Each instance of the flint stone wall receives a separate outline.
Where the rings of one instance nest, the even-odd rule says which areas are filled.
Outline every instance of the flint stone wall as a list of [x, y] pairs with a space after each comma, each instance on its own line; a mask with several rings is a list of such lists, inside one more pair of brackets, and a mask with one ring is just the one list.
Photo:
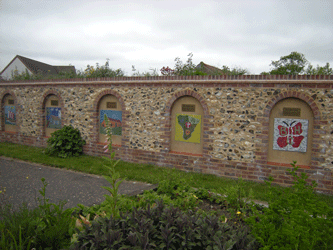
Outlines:
[[[160, 166], [173, 167], [187, 171], [194, 171], [235, 178], [240, 177], [250, 180], [262, 181], [271, 176], [275, 177], [275, 182], [287, 186], [293, 182], [286, 170], [290, 167], [285, 164], [267, 162], [268, 134], [269, 115], [271, 110], [278, 101], [291, 97], [303, 100], [311, 107], [314, 117], [314, 126], [312, 150], [312, 160], [310, 166], [303, 166], [299, 171], [308, 173], [311, 180], [317, 180], [319, 191], [333, 193], [333, 147], [332, 143], [333, 135], [333, 76], [240, 76], [236, 77], [226, 76], [214, 77], [202, 76], [192, 77], [153, 77], [149, 78], [131, 77], [91, 79], [78, 79], [55, 81], [4, 82], [0, 84], [0, 93], [1, 101], [9, 93], [15, 99], [17, 116], [16, 120], [18, 129], [16, 133], [4, 131], [4, 105], [2, 101], [0, 140], [42, 147], [46, 147], [44, 106], [46, 97], [51, 94], [58, 96], [61, 108], [62, 125], [72, 125], [78, 128], [87, 143], [84, 150], [87, 155], [103, 155], [103, 144], [98, 143], [98, 126], [99, 122], [98, 103], [103, 96], [111, 94], [117, 97], [122, 106], [123, 131], [121, 144], [116, 147], [118, 157], [126, 161], [155, 164]], [[173, 103], [182, 96], [191, 96], [199, 100], [204, 110], [203, 125], [203, 155], [184, 154], [179, 152], [170, 152], [171, 121], [170, 116]]]

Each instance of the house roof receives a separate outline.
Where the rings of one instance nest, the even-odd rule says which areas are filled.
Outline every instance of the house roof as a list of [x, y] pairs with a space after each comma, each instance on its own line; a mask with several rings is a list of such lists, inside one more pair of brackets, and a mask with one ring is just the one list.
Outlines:
[[75, 67], [73, 66], [54, 66], [41, 62], [28, 58], [18, 55], [16, 55], [12, 61], [2, 70], [0, 74], [2, 74], [10, 65], [17, 57], [31, 72], [35, 74], [39, 73], [46, 74], [57, 74], [60, 72], [65, 72], [74, 71], [75, 73]]
[[201, 61], [196, 67], [196, 69], [197, 69], [207, 74], [208, 75], [225, 74], [222, 70], [216, 67], [206, 64], [205, 63]]

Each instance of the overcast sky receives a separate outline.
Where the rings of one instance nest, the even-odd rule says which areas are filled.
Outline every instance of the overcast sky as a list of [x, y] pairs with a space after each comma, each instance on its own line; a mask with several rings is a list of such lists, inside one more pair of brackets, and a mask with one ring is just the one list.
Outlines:
[[99, 1], [70, 0], [0, 0], [0, 72], [17, 54], [52, 65], [74, 65], [78, 70], [85, 69], [87, 65], [103, 64], [110, 58], [110, 67], [114, 69], [122, 68], [128, 76], [132, 74], [132, 65], [141, 72], [154, 68], [159, 69], [164, 66], [174, 67], [174, 58], [179, 57], [185, 62], [189, 53], [193, 52], [193, 61], [196, 65], [201, 61], [214, 66], [242, 67], [254, 74], [269, 70], [271, 61], [295, 51], [302, 53], [314, 66], [318, 64], [322, 66], [328, 62], [333, 66], [333, 0], [253, 0], [209, 1], [157, 0], [153, 1], [143, 0]]

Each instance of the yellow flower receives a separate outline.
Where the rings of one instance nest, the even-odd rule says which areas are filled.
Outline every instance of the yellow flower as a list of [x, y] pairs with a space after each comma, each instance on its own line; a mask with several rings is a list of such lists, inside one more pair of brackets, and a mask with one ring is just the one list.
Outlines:
[[238, 210], [236, 214], [239, 215], [242, 213], [239, 211]]
[[27, 175], [26, 179], [30, 178], [28, 177]]

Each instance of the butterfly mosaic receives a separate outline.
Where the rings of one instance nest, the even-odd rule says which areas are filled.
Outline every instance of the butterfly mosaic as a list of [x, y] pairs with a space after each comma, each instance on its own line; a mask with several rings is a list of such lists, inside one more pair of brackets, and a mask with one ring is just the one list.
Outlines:
[[308, 120], [302, 119], [296, 119], [274, 118], [274, 127], [273, 150], [279, 150], [299, 152], [306, 152], [307, 148], [308, 124]]

